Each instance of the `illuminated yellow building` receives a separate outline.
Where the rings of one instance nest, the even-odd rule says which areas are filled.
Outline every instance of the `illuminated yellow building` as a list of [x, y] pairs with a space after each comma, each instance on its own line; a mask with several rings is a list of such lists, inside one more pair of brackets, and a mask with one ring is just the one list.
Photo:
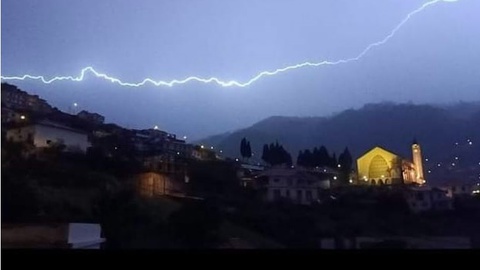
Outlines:
[[423, 173], [422, 157], [420, 145], [415, 141], [413, 142], [412, 149], [413, 162], [412, 162], [378, 146], [372, 149], [357, 159], [358, 179], [358, 184], [376, 185], [389, 184], [410, 184], [414, 183], [421, 184], [425, 184]]

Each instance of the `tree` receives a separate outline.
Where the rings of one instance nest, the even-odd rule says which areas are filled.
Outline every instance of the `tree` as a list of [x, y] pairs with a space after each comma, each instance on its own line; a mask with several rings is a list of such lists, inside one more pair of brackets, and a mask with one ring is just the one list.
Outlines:
[[338, 162], [341, 166], [342, 171], [349, 173], [351, 173], [353, 160], [348, 148], [347, 146], [339, 157]]
[[302, 166], [306, 165], [304, 163], [304, 155], [302, 151], [299, 151], [299, 153], [297, 157], [297, 163], [296, 161], [297, 166]]
[[250, 143], [251, 142], [247, 141], [246, 146], [245, 152], [247, 160], [250, 158], [251, 158], [252, 154]]
[[242, 158], [245, 158], [247, 153], [246, 154], [247, 148], [247, 144], [245, 136], [244, 138], [242, 138], [240, 145], [240, 151]]
[[292, 165], [292, 158], [290, 154], [284, 149], [282, 145], [280, 145], [277, 140], [276, 144], [264, 145], [262, 157], [263, 160], [271, 165], [276, 165], [285, 164]]
[[251, 158], [252, 154], [250, 143], [245, 137], [241, 140], [240, 147], [240, 152], [243, 159], [247, 158], [247, 159]]
[[268, 163], [269, 157], [269, 148], [268, 144], [264, 144], [262, 154], [262, 160]]
[[330, 167], [335, 168], [337, 168], [338, 163], [337, 160], [336, 155], [337, 154], [333, 153], [332, 158], [330, 160]]
[[345, 184], [349, 183], [350, 174], [352, 170], [352, 166], [353, 160], [351, 155], [347, 147], [339, 157], [338, 160], [338, 164], [340, 164], [341, 168], [340, 167], [341, 175], [341, 182]]
[[322, 145], [319, 150], [319, 166], [329, 166], [330, 164], [330, 157], [328, 151], [326, 147]]

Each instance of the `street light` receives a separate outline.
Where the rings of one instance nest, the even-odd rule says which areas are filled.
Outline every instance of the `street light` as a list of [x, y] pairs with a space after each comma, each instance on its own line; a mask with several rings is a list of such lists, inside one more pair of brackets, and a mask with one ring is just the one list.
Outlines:
[[21, 115], [20, 118], [21, 120], [25, 120], [27, 118], [23, 115]]

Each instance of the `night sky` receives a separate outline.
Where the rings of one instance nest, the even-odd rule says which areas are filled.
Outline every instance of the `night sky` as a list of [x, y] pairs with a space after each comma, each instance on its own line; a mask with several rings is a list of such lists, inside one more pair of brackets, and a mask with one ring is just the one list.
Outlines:
[[[427, 1], [423, 0], [254, 0], [142, 0], [76, 1], [54, 0], [2, 0], [1, 15], [2, 75], [78, 76], [82, 68], [92, 65], [96, 70], [127, 81], [140, 81], [147, 77], [162, 80], [182, 79], [189, 76], [218, 77], [227, 80], [245, 81], [262, 71], [275, 69], [307, 61], [337, 60], [356, 56], [371, 43], [381, 40], [411, 12]], [[106, 115], [107, 121], [133, 128], [148, 128], [158, 125], [161, 129], [194, 139], [248, 126], [271, 115], [298, 116], [321, 116], [349, 108], [357, 108], [366, 103], [386, 101], [424, 103], [445, 103], [480, 99], [480, 0], [460, 0], [453, 3], [440, 2], [415, 15], [384, 45], [374, 48], [359, 61], [333, 66], [307, 67], [264, 78], [245, 88], [234, 87], [226, 88], [213, 84], [190, 83], [169, 88], [149, 85], [137, 88], [123, 87], [89, 75], [83, 82], [58, 82], [47, 85], [37, 81], [7, 81], [27, 91], [40, 95], [52, 105], [69, 112], [74, 102], [78, 103], [78, 110], [85, 109]]]

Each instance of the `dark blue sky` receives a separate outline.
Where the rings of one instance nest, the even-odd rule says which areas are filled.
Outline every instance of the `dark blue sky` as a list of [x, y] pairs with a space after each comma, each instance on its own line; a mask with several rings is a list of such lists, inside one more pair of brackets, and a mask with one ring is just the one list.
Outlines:
[[[167, 0], [115, 0], [104, 1], [90, 0], [76, 1], [54, 0], [2, 0], [2, 75], [43, 75], [47, 77], [63, 75], [78, 75], [82, 68], [89, 66], [125, 81], [140, 81], [146, 77], [162, 80], [181, 79], [192, 75], [244, 81], [261, 72], [307, 61], [337, 60], [356, 56], [370, 43], [383, 39], [409, 13], [428, 1], [418, 0], [299, 0], [295, 1], [277, 0]], [[28, 91], [41, 95], [53, 105], [67, 111], [75, 101], [80, 108], [98, 112], [106, 116], [108, 121], [134, 128], [159, 127], [167, 131], [196, 138], [247, 126], [272, 115], [319, 116], [373, 102], [387, 101], [423, 103], [442, 103], [480, 98], [480, 0], [460, 0], [454, 3], [437, 3], [411, 18], [388, 43], [373, 49], [359, 61], [341, 65], [299, 69], [262, 79], [246, 88], [224, 88], [211, 84], [190, 83], [169, 88], [148, 85], [140, 88], [122, 87], [91, 76], [82, 82], [61, 82], [45, 85], [38, 81], [9, 81]]]

